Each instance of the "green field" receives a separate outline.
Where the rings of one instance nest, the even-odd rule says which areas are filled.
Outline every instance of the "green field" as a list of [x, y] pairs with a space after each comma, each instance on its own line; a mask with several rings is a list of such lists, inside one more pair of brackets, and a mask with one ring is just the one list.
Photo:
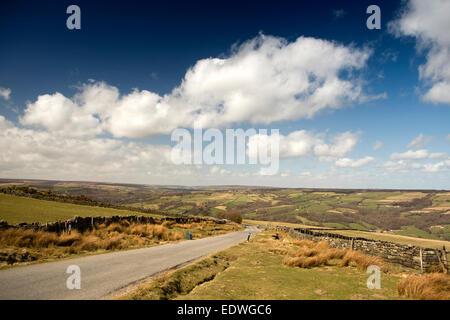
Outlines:
[[0, 220], [4, 220], [11, 224], [16, 224], [24, 222], [30, 223], [35, 222], [43, 223], [69, 219], [75, 216], [87, 217], [90, 216], [103, 216], [126, 215], [135, 215], [140, 213], [130, 211], [107, 208], [80, 205], [35, 199], [24, 197], [2, 194], [0, 192]]
[[380, 233], [368, 232], [349, 230], [340, 230], [336, 231], [332, 231], [335, 233], [353, 237], [360, 237], [369, 239], [386, 241], [393, 242], [406, 245], [414, 245], [429, 248], [437, 248], [441, 249], [444, 244], [447, 248], [450, 247], [450, 242], [442, 240], [428, 239], [416, 237], [406, 236], [396, 234]]

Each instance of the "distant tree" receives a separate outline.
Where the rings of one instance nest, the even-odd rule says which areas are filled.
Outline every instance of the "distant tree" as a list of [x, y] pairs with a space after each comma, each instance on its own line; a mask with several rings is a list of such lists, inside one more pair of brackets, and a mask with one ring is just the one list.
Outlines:
[[242, 222], [242, 217], [241, 213], [237, 210], [232, 209], [234, 210], [232, 210], [218, 214], [219, 218], [226, 219], [230, 220], [236, 223], [241, 224]]

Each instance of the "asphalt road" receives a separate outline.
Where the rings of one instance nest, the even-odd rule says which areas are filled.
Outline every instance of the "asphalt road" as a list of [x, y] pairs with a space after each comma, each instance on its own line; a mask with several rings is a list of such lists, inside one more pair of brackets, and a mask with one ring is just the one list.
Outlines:
[[[206, 238], [163, 245], [147, 248], [102, 254], [80, 258], [13, 268], [0, 271], [0, 299], [57, 299], [101, 299], [112, 295], [119, 290], [166, 270], [236, 244], [246, 240], [249, 233], [258, 233], [256, 228], [252, 227], [247, 230]], [[70, 265], [80, 266], [80, 289], [68, 289], [66, 282], [72, 275], [66, 272]]]

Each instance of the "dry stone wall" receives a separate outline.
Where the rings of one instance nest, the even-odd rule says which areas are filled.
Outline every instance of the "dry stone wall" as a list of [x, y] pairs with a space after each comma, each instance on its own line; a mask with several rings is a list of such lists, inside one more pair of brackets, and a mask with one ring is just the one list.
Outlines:
[[334, 248], [351, 249], [359, 251], [370, 255], [379, 256], [388, 262], [399, 264], [403, 266], [420, 270], [425, 270], [433, 265], [439, 265], [445, 251], [437, 249], [426, 248], [410, 245], [404, 245], [386, 241], [368, 239], [357, 237], [350, 237], [327, 232], [323, 232], [301, 228], [275, 227], [276, 230], [287, 232], [294, 238], [299, 239], [305, 239], [315, 241], [327, 241], [330, 247]]
[[91, 229], [94, 225], [103, 224], [108, 225], [114, 223], [118, 223], [125, 221], [132, 223], [153, 224], [160, 224], [166, 221], [182, 224], [186, 224], [207, 221], [211, 221], [218, 224], [225, 224], [228, 220], [203, 217], [194, 217], [190, 216], [184, 217], [183, 216], [177, 217], [163, 217], [159, 218], [148, 216], [133, 215], [131, 216], [87, 217], [81, 217], [77, 216], [71, 219], [65, 221], [61, 221], [43, 224], [35, 223], [21, 223], [17, 225], [10, 225], [4, 221], [0, 221], [0, 230], [3, 230], [11, 228], [19, 228], [28, 229], [60, 233], [68, 230], [70, 225], [71, 230], [76, 230], [82, 232]]

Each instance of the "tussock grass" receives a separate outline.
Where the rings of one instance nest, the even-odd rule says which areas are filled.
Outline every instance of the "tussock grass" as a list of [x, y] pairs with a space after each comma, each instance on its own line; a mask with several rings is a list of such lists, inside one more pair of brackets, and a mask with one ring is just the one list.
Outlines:
[[372, 256], [362, 253], [358, 251], [350, 250], [345, 255], [339, 265], [343, 267], [351, 265], [356, 265], [358, 269], [364, 271], [371, 265], [375, 265], [379, 267], [383, 271], [387, 271], [386, 266], [382, 259], [379, 257]]
[[438, 264], [434, 264], [427, 268], [426, 272], [429, 273], [444, 273], [444, 269], [443, 265]]
[[294, 267], [309, 268], [330, 264], [332, 260], [337, 259], [341, 259], [346, 253], [346, 251], [341, 249], [329, 248], [328, 244], [324, 241], [316, 243], [316, 242], [305, 240], [293, 241], [293, 244], [302, 246], [289, 255], [287, 255], [282, 263], [290, 267]]
[[339, 249], [327, 249], [326, 251], [322, 253], [322, 257], [323, 255], [327, 260], [338, 259], [342, 259], [346, 253], [345, 250]]
[[426, 300], [450, 300], [450, 276], [446, 274], [436, 273], [431, 274], [421, 275], [411, 275], [399, 281], [397, 287], [399, 295], [404, 296], [415, 299]]

